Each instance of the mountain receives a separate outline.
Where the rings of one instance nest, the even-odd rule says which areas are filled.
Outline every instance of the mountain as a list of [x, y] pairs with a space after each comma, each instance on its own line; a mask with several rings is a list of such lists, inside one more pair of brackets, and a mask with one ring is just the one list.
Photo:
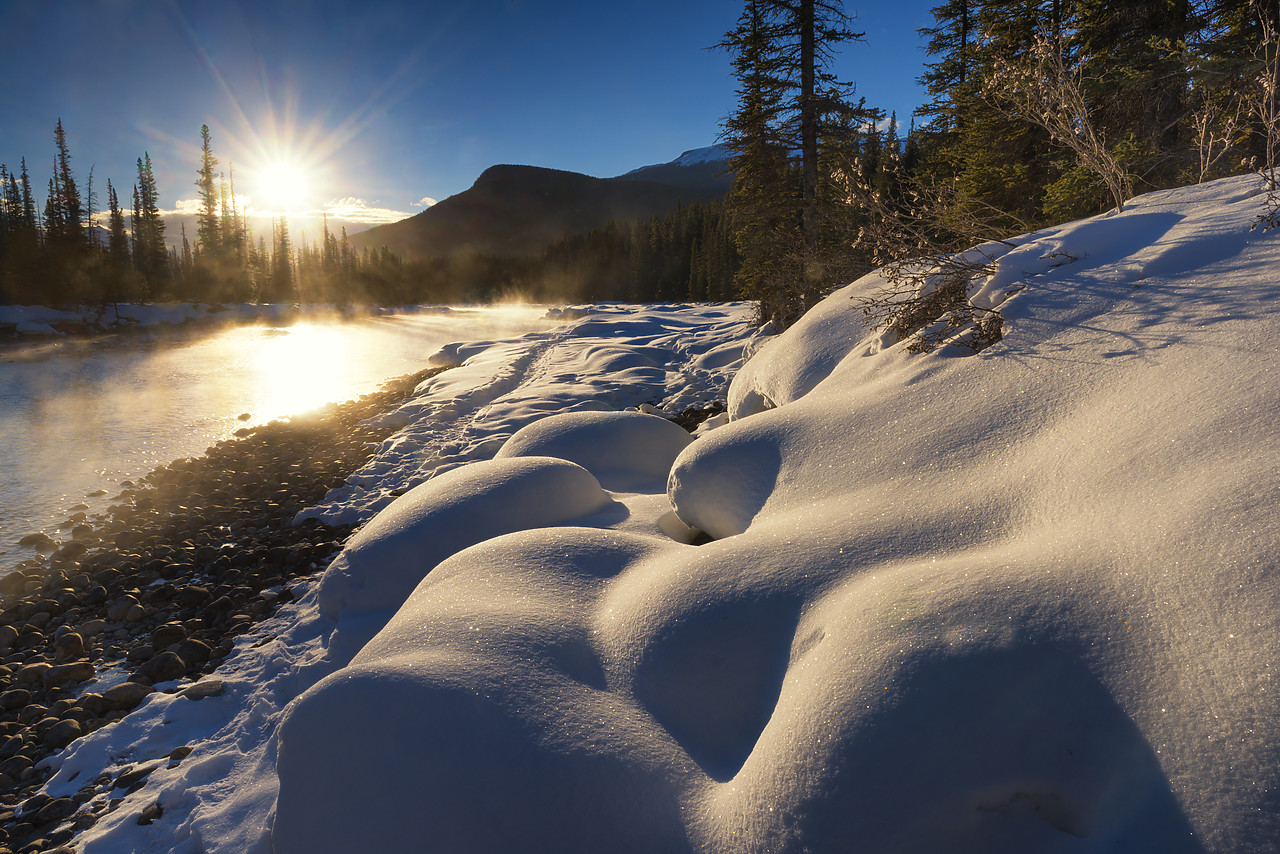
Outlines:
[[723, 193], [727, 192], [732, 182], [732, 175], [729, 171], [729, 163], [734, 151], [724, 146], [712, 146], [684, 152], [680, 157], [668, 163], [642, 167], [619, 176], [615, 180], [647, 180], [681, 187], [700, 188], [710, 187], [719, 189]]
[[484, 254], [510, 257], [535, 253], [563, 237], [588, 232], [614, 221], [647, 218], [672, 211], [679, 205], [722, 198], [731, 180], [725, 177], [726, 161], [715, 156], [716, 149], [697, 149], [666, 164], [645, 167], [618, 177], [602, 179], [572, 172], [522, 165], [496, 165], [484, 171], [470, 189], [448, 198], [410, 218], [351, 235], [351, 243], [360, 249], [384, 247], [410, 260], [464, 254]]

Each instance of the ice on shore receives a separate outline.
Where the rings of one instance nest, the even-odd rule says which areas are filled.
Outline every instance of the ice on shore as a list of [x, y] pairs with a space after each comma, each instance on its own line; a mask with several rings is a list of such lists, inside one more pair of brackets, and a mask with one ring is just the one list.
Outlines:
[[[254, 708], [261, 740], [230, 738], [248, 725], [202, 730], [192, 755], [209, 773], [157, 771], [138, 796], [165, 804], [166, 829], [108, 819], [85, 834], [91, 851], [651, 851], [1237, 852], [1280, 846], [1280, 706], [1275, 695], [1280, 633], [1280, 456], [1280, 237], [1249, 228], [1265, 201], [1256, 176], [1140, 196], [1114, 213], [1019, 238], [977, 293], [1004, 315], [1003, 340], [978, 354], [955, 346], [918, 354], [866, 325], [857, 302], [884, 284], [876, 273], [840, 290], [737, 368], [750, 334], [738, 307], [602, 308], [555, 335], [481, 347], [406, 404], [404, 435], [382, 447], [363, 492], [332, 496], [341, 512], [385, 512], [364, 530], [381, 558], [336, 562], [321, 585], [366, 585], [384, 613], [377, 585], [421, 578], [383, 628], [349, 660], [327, 644], [337, 623], [309, 592], [272, 645], [242, 652], [244, 709]], [[669, 411], [682, 378], [707, 388], [731, 372], [730, 421], [679, 448], [626, 436], [637, 416], [598, 418], [589, 413], [655, 399]], [[557, 459], [592, 478], [608, 501], [576, 518], [534, 487], [525, 497], [549, 505], [487, 530], [477, 521], [510, 512], [509, 494], [466, 472]], [[135, 754], [187, 719], [157, 699], [129, 726]], [[668, 478], [612, 479], [609, 450], [632, 472], [673, 457]], [[598, 494], [577, 474], [562, 500], [591, 505]], [[670, 535], [672, 517], [714, 538], [699, 546]], [[419, 477], [422, 493], [391, 494]]]

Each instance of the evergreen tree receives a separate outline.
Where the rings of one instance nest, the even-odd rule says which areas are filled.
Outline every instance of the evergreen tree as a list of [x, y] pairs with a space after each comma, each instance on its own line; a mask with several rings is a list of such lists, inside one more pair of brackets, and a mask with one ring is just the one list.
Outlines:
[[124, 216], [119, 204], [117, 193], [109, 178], [107, 182], [108, 212], [108, 242], [106, 250], [107, 258], [104, 295], [105, 302], [116, 304], [132, 297], [130, 284], [132, 277], [132, 269], [129, 240], [125, 227]]
[[200, 128], [201, 142], [201, 163], [195, 184], [199, 192], [200, 207], [197, 216], [197, 226], [195, 256], [197, 267], [203, 267], [207, 276], [212, 276], [221, 258], [220, 211], [220, 201], [214, 168], [218, 161], [212, 152], [210, 132], [207, 123]]
[[837, 80], [829, 70], [836, 45], [862, 37], [848, 28], [849, 20], [838, 3], [827, 0], [748, 0], [735, 29], [727, 33], [720, 46], [730, 51], [740, 99], [734, 112], [723, 124], [722, 139], [738, 152], [732, 163], [736, 180], [729, 197], [737, 242], [744, 260], [739, 273], [744, 294], [760, 300], [760, 317], [787, 325], [823, 297], [830, 286], [823, 243], [824, 229], [837, 195], [826, 185], [832, 175], [820, 165], [828, 146], [840, 144], [841, 132], [851, 129], [862, 107], [850, 104], [851, 87]]
[[164, 234], [165, 225], [159, 211], [158, 194], [152, 163], [148, 153], [144, 151], [144, 156], [136, 160], [138, 179], [134, 194], [135, 204], [133, 215], [133, 236], [135, 265], [142, 282], [142, 297], [147, 300], [154, 300], [160, 297], [169, 285], [172, 275]]
[[46, 225], [51, 237], [62, 251], [78, 256], [85, 244], [84, 219], [84, 207], [70, 164], [71, 158], [64, 129], [59, 118], [55, 129], [56, 155], [52, 191], [56, 196], [53, 221]]

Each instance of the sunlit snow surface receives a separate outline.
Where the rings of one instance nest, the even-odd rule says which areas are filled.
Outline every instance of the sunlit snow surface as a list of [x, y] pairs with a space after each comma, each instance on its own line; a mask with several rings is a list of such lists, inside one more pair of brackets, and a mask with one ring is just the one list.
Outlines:
[[[1248, 228], [1263, 204], [1255, 177], [1142, 196], [1117, 213], [1040, 232], [1004, 254], [980, 296], [1005, 314], [1004, 341], [975, 356], [955, 347], [917, 356], [865, 329], [854, 299], [880, 285], [875, 274], [837, 292], [738, 371], [728, 398], [735, 419], [678, 451], [665, 489], [651, 476], [662, 442], [635, 439], [630, 419], [573, 414], [540, 428], [535, 416], [609, 409], [674, 392], [679, 373], [730, 371], [747, 334], [744, 309], [601, 310], [561, 334], [454, 350], [463, 366], [427, 383], [359, 487], [335, 496], [325, 513], [385, 513], [361, 532], [319, 585], [340, 593], [322, 613], [312, 590], [260, 649], [240, 653], [227, 668], [228, 696], [195, 702], [162, 698], [75, 748], [50, 790], [70, 791], [115, 751], [147, 759], [184, 740], [196, 749], [91, 831], [90, 851], [357, 851], [1269, 851], [1280, 845], [1280, 717], [1274, 682], [1280, 627], [1280, 418], [1280, 237]], [[422, 470], [491, 458], [512, 437], [489, 466], [499, 485], [461, 470], [427, 480]], [[364, 631], [388, 622], [359, 652], [330, 638], [344, 620]], [[166, 810], [160, 823], [139, 829], [132, 816], [157, 797]], [[686, 524], [709, 532], [714, 542], [689, 546]], [[403, 592], [442, 552], [466, 545]], [[438, 447], [435, 429], [457, 437]]]

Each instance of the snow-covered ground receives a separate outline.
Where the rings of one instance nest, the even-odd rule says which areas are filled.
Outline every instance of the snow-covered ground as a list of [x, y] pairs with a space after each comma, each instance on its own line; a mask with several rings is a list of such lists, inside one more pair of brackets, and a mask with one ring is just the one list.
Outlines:
[[[85, 835], [87, 852], [654, 851], [1271, 851], [1280, 846], [1280, 714], [1274, 685], [1280, 641], [1280, 235], [1249, 231], [1263, 204], [1257, 177], [1244, 177], [1136, 198], [1124, 210], [1020, 238], [981, 292], [1004, 314], [1004, 340], [976, 355], [955, 346], [919, 355], [865, 327], [856, 299], [881, 286], [876, 273], [836, 292], [786, 333], [766, 343], [750, 334], [746, 307], [599, 308], [565, 329], [446, 350], [461, 367], [428, 381], [396, 415], [405, 425], [362, 474], [316, 513], [369, 521], [324, 575], [223, 667], [221, 696], [153, 695], [140, 711], [71, 747], [49, 791], [72, 793], [112, 761], [159, 763], [148, 783]], [[690, 439], [656, 417], [609, 411], [690, 391], [712, 397], [745, 349], [753, 354], [728, 391], [733, 420]], [[142, 828], [134, 817], [157, 801], [164, 816]], [[181, 744], [194, 752], [171, 768], [159, 759]]]

